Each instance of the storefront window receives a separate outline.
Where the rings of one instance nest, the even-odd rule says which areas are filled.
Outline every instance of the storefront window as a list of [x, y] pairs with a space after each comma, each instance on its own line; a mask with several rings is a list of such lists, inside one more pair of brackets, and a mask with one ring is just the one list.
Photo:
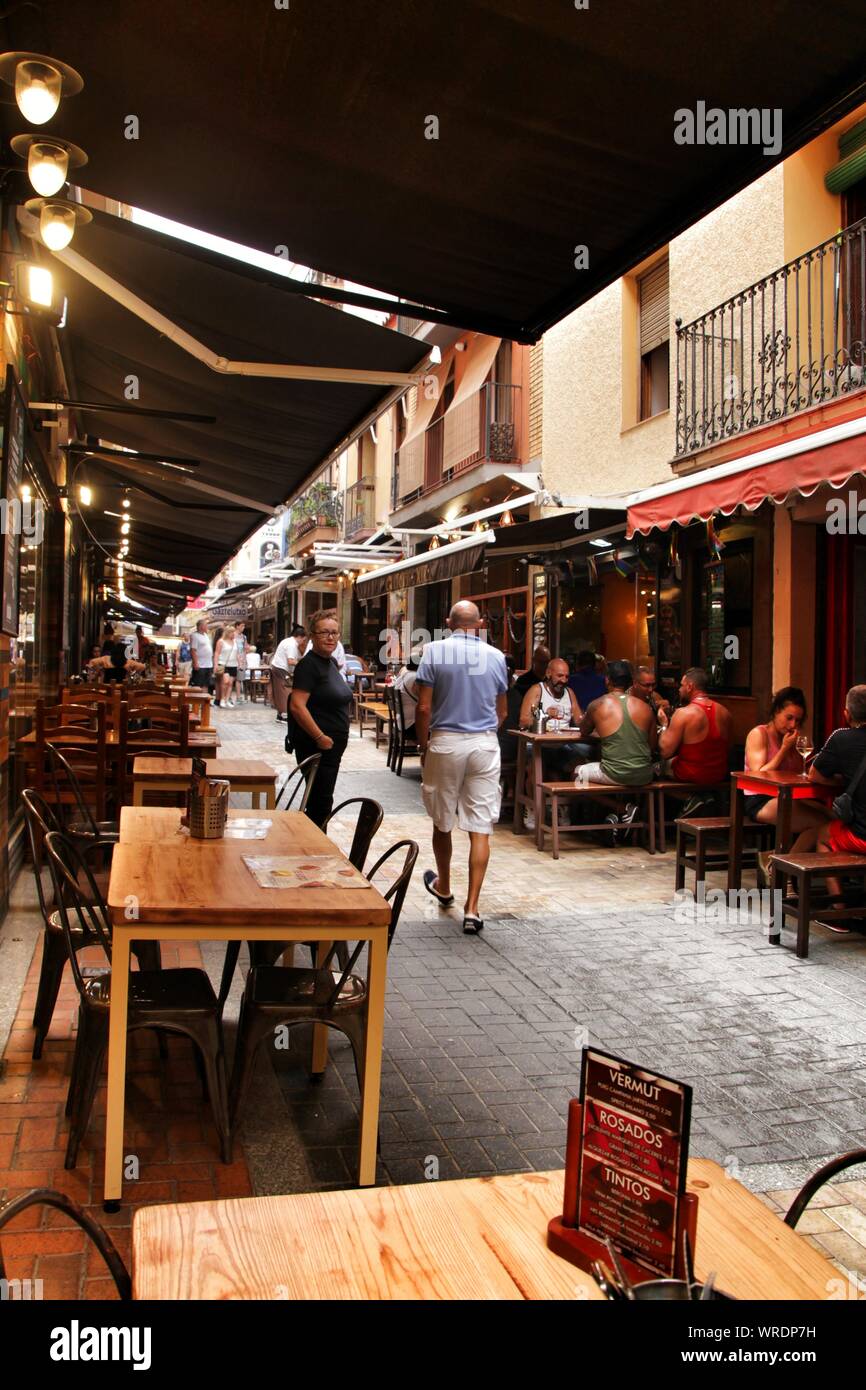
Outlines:
[[[20, 806], [20, 761], [16, 756], [17, 742], [34, 727], [36, 699], [49, 694], [46, 683], [47, 667], [51, 665], [45, 647], [43, 590], [45, 583], [45, 563], [49, 552], [47, 527], [42, 543], [33, 543], [22, 537], [18, 557], [18, 632], [10, 641], [9, 709], [10, 769], [16, 768], [16, 774], [9, 777], [9, 819], [11, 825]], [[35, 477], [25, 464], [24, 476], [34, 498], [41, 495]]]
[[717, 558], [697, 568], [698, 595], [695, 607], [698, 627], [695, 646], [698, 654], [698, 664], [708, 671], [712, 689], [727, 694], [751, 694], [753, 597], [753, 545], [751, 541], [729, 543]]

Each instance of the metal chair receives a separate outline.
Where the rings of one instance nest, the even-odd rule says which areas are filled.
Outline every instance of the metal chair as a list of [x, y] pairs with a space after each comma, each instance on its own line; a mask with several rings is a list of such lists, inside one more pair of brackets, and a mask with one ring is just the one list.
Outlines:
[[347, 856], [351, 864], [362, 873], [372, 841], [382, 824], [384, 813], [382, 806], [376, 801], [370, 798], [351, 798], [341, 803], [333, 809], [323, 827], [326, 833], [330, 822], [348, 807], [358, 806], [358, 815], [351, 845]]
[[393, 738], [393, 749], [391, 767], [397, 776], [402, 776], [403, 761], [405, 756], [420, 756], [420, 747], [416, 739], [407, 738], [403, 701], [399, 689], [390, 691], [391, 724], [393, 729], [396, 721], [396, 728]]
[[861, 1148], [847, 1153], [832, 1160], [822, 1167], [805, 1183], [789, 1209], [784, 1219], [785, 1223], [794, 1228], [811, 1200], [819, 1189], [829, 1180], [850, 1167], [866, 1163], [866, 1149]]
[[[74, 1168], [82, 1138], [86, 1132], [108, 1041], [111, 976], [111, 923], [107, 907], [88, 866], [71, 840], [66, 836], [53, 830], [45, 840], [72, 972], [79, 995], [78, 1030], [67, 1107], [71, 1122], [64, 1167]], [[231, 1161], [231, 1143], [228, 1121], [225, 1062], [218, 1002], [207, 974], [202, 969], [176, 968], [129, 972], [129, 1031], [145, 1028], [176, 1033], [190, 1038], [200, 1057], [224, 1163]], [[73, 921], [101, 947], [109, 966], [83, 971], [77, 962]]]
[[[321, 963], [311, 969], [267, 965], [253, 968], [248, 975], [239, 1016], [237, 1043], [230, 1087], [230, 1115], [233, 1132], [240, 1122], [260, 1043], [278, 1026], [292, 1027], [302, 1023], [322, 1024], [346, 1034], [352, 1047], [359, 1087], [366, 1040], [366, 982], [351, 973], [365, 943], [359, 941], [339, 975], [329, 968], [334, 952], [333, 946]], [[389, 858], [404, 849], [405, 857], [400, 873], [383, 895], [391, 904], [391, 918], [388, 929], [388, 944], [390, 948], [419, 851], [416, 842], [402, 840], [394, 845], [379, 858], [367, 876], [371, 882]]]
[[[44, 925], [43, 945], [37, 994], [32, 1024], [35, 1034], [32, 1056], [37, 1060], [41, 1058], [45, 1039], [49, 1031], [65, 965], [69, 957], [69, 943], [65, 939], [58, 906], [48, 902], [42, 879], [43, 858], [42, 847], [49, 832], [62, 830], [52, 808], [36, 790], [27, 788], [22, 793], [25, 817], [40, 910]], [[159, 970], [161, 963], [159, 942], [134, 942], [132, 947], [142, 969]], [[95, 938], [76, 921], [72, 923], [70, 941], [75, 952], [95, 943]], [[75, 839], [81, 851], [99, 850], [108, 843], [98, 837], [76, 834]]]
[[[313, 754], [302, 761], [288, 773], [275, 798], [275, 809], [288, 811], [293, 809], [301, 813], [305, 812], [321, 759], [321, 754]], [[296, 806], [292, 805], [303, 787], [300, 803]]]
[[[116, 1247], [108, 1233], [66, 1193], [46, 1188], [38, 1188], [22, 1194], [6, 1203], [0, 1210], [0, 1229], [22, 1212], [33, 1206], [44, 1205], [53, 1207], [63, 1212], [77, 1224], [94, 1243], [107, 1266], [121, 1301], [132, 1301], [131, 1278]], [[6, 1289], [5, 1265], [0, 1250], [0, 1280]]]
[[[63, 750], [49, 741], [46, 747], [57, 812], [63, 828], [73, 833], [115, 842], [119, 833], [117, 820], [96, 817], [106, 813], [106, 762], [96, 748], [63, 744]], [[71, 817], [64, 815], [64, 809], [75, 807]], [[91, 794], [92, 806], [85, 793], [85, 786]]]

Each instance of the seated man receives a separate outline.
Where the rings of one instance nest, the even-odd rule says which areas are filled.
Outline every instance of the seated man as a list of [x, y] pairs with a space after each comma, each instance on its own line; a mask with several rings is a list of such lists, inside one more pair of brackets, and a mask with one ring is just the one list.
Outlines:
[[418, 699], [416, 687], [418, 666], [423, 655], [423, 648], [414, 649], [394, 680], [394, 690], [399, 694], [402, 706], [406, 739], [414, 741], [416, 739], [415, 722]]
[[[848, 823], [836, 817], [819, 828], [817, 847], [821, 853], [866, 854], [866, 685], [861, 684], [853, 687], [847, 692], [844, 716], [847, 727], [835, 730], [815, 758], [809, 772], [810, 780], [833, 785], [840, 791], [848, 791], [853, 803], [853, 817]], [[832, 909], [846, 906], [840, 880], [829, 874], [826, 881]], [[815, 918], [815, 922], [839, 934], [848, 934], [851, 929], [842, 922]]]
[[618, 660], [609, 663], [607, 673], [607, 694], [592, 702], [583, 717], [580, 727], [581, 740], [596, 735], [601, 743], [600, 761], [587, 763], [577, 768], [575, 779], [578, 785], [593, 783], [609, 785], [642, 786], [652, 780], [652, 764], [656, 741], [656, 721], [646, 701], [631, 694], [630, 689], [633, 683], [632, 667], [628, 661]]
[[707, 696], [708, 676], [702, 668], [689, 668], [682, 677], [679, 692], [683, 703], [673, 714], [669, 720], [663, 710], [658, 710], [659, 748], [663, 760], [663, 774], [676, 780], [708, 785], [724, 782], [728, 779], [732, 726], [732, 719], [725, 707]]
[[[540, 705], [548, 720], [547, 731], [556, 732], [578, 727], [583, 714], [575, 694], [568, 686], [569, 672], [568, 664], [564, 659], [556, 658], [549, 662], [544, 679], [530, 687], [524, 696], [519, 715], [519, 725], [521, 729], [531, 730], [533, 719], [533, 710]], [[555, 776], [566, 777], [571, 775], [575, 762], [590, 755], [591, 749], [574, 742], [543, 749], [545, 777], [550, 772]]]
[[660, 709], [669, 717], [671, 712], [670, 702], [656, 692], [656, 678], [653, 669], [645, 665], [638, 665], [635, 680], [630, 693], [645, 700], [657, 716]]
[[538, 684], [544, 677], [551, 658], [551, 651], [544, 645], [537, 647], [533, 653], [531, 667], [516, 679], [511, 688], [517, 690], [522, 698], [532, 686]]

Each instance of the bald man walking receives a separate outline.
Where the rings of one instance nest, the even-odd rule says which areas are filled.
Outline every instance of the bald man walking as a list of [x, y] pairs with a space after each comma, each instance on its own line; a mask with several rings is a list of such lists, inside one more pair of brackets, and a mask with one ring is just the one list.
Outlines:
[[479, 610], [474, 603], [465, 600], [453, 606], [448, 621], [451, 637], [426, 645], [417, 674], [416, 734], [422, 753], [423, 782], [422, 793], [425, 807], [434, 824], [432, 840], [437, 872], [426, 870], [423, 884], [443, 907], [454, 903], [451, 887], [452, 832], [455, 824], [468, 833], [470, 842], [468, 890], [464, 908], [463, 931], [467, 934], [478, 934], [484, 925], [479, 908], [479, 897], [489, 860], [490, 840], [500, 809], [500, 754], [497, 733], [507, 714], [508, 675], [504, 655], [487, 643]]

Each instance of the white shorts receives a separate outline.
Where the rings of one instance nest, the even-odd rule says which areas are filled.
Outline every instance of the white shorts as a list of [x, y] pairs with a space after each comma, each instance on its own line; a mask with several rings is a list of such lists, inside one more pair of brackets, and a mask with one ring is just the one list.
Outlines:
[[430, 736], [423, 772], [422, 797], [426, 811], [439, 831], [450, 832], [456, 824], [462, 831], [491, 835], [499, 817], [501, 801], [500, 783], [500, 749], [496, 732], [472, 733], [434, 731]]

